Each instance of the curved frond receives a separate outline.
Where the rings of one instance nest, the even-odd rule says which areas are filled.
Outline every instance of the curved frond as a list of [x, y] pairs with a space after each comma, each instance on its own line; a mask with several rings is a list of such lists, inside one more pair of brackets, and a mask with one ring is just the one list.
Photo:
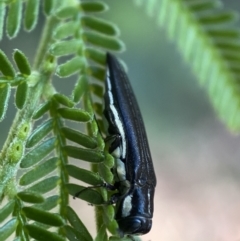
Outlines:
[[[211, 101], [217, 112], [221, 118], [231, 130], [240, 131], [240, 94], [238, 86], [239, 78], [239, 59], [236, 52], [239, 48], [240, 44], [240, 30], [232, 25], [236, 20], [239, 15], [232, 11], [223, 10], [219, 0], [181, 0], [164, 0], [160, 1], [152, 0], [147, 3], [146, 7], [149, 13], [156, 16], [158, 24], [166, 29], [170, 38], [176, 42], [181, 52], [185, 59], [192, 67], [201, 84], [205, 87], [208, 92]], [[139, 4], [140, 1], [134, 1]]]
[[[5, 1], [4, 0], [0, 2], [0, 40], [2, 39], [3, 33], [4, 24], [6, 24], [6, 31], [7, 35], [10, 39], [15, 38], [18, 34], [21, 27], [22, 22], [23, 22], [25, 30], [32, 31], [35, 27], [38, 21], [40, 9], [41, 1], [39, 0], [24, 0], [26, 1], [21, 0]], [[62, 3], [60, 4], [55, 0], [45, 0], [43, 6], [44, 14], [48, 15], [53, 14], [56, 10], [56, 9], [62, 5]], [[6, 14], [6, 22], [4, 21]], [[23, 13], [23, 9], [25, 10]]]

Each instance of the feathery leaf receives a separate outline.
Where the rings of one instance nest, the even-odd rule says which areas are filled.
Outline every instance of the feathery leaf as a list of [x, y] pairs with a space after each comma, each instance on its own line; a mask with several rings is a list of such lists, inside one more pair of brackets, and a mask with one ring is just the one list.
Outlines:
[[238, 66], [240, 59], [234, 54], [226, 52], [225, 45], [233, 49], [240, 44], [240, 30], [229, 24], [234, 21], [238, 15], [234, 12], [223, 10], [219, 11], [220, 3], [218, 0], [212, 1], [203, 0], [189, 1], [161, 0], [159, 7], [155, 1], [155, 7], [159, 9], [158, 17], [158, 23], [167, 29], [169, 37], [177, 42], [179, 48], [186, 60], [190, 63], [200, 82], [207, 90], [213, 105], [221, 118], [231, 130], [240, 131], [240, 96], [240, 91], [236, 84], [239, 79], [235, 66]]

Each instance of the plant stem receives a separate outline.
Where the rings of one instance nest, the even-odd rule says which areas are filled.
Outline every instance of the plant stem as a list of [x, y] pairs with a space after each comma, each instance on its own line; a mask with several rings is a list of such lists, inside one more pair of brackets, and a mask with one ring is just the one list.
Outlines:
[[38, 46], [36, 55], [34, 60], [33, 69], [37, 70], [40, 67], [43, 60], [46, 54], [51, 41], [53, 30], [56, 26], [59, 21], [56, 17], [50, 16], [52, 17], [48, 17], [44, 26], [44, 27], [40, 41], [39, 46]]

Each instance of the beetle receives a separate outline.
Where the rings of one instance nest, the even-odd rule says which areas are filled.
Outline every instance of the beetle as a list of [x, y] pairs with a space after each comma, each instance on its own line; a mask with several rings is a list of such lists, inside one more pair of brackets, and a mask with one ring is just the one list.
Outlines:
[[106, 61], [107, 67], [105, 83], [104, 104], [104, 109], [103, 113], [105, 121], [105, 127], [107, 135], [106, 140], [108, 144], [108, 152], [114, 157], [115, 165], [113, 171], [115, 182], [114, 186], [119, 192], [113, 195], [112, 199], [116, 204], [116, 213], [115, 218], [118, 224], [120, 236], [127, 235], [140, 235], [148, 233], [151, 229], [154, 206], [153, 202], [156, 183], [156, 178], [144, 124], [138, 104], [128, 78], [123, 68], [117, 59], [111, 54], [107, 52]]

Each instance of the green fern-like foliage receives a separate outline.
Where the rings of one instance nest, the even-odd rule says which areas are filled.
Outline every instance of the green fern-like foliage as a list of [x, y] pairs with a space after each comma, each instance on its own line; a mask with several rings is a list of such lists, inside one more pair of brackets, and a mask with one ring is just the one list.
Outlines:
[[[39, 12], [43, 11], [46, 17], [46, 21], [34, 63], [30, 64], [25, 54], [19, 50], [14, 50], [12, 59], [8, 58], [2, 49], [0, 53], [0, 120], [3, 120], [6, 114], [11, 91], [15, 89], [15, 103], [17, 112], [7, 138], [0, 154], [0, 241], [10, 238], [15, 241], [42, 240], [60, 241], [65, 240], [103, 241], [108, 240], [116, 241], [133, 239], [129, 237], [118, 238], [117, 224], [114, 218], [114, 207], [110, 205], [103, 205], [109, 200], [109, 192], [103, 188], [95, 189], [87, 189], [83, 186], [68, 182], [70, 177], [86, 182], [86, 186], [101, 186], [104, 182], [113, 183], [113, 176], [111, 170], [114, 164], [113, 157], [104, 151], [104, 143], [98, 127], [102, 125], [100, 116], [102, 109], [101, 103], [105, 73], [105, 57], [107, 51], [122, 51], [125, 45], [118, 39], [119, 31], [115, 25], [100, 18], [99, 13], [106, 11], [109, 7], [104, 3], [99, 1], [57, 0], [6, 0], [0, 2], [0, 40], [3, 36], [3, 28], [5, 27], [7, 36], [12, 39], [18, 35], [22, 21], [25, 30], [30, 31], [34, 29], [38, 21]], [[93, 238], [73, 209], [69, 205], [69, 196], [79, 193], [78, 197], [96, 206], [97, 237]], [[57, 75], [61, 78], [74, 77], [76, 81], [70, 97], [57, 92], [52, 82], [53, 75]], [[70, 157], [91, 163], [91, 170], [83, 169], [68, 162]], [[87, 132], [81, 132], [68, 126], [69, 121], [74, 121], [86, 127]], [[59, 63], [60, 57], [64, 57], [65, 62]], [[17, 68], [12, 67], [14, 61]]]
[[158, 24], [166, 29], [169, 37], [176, 42], [180, 50], [186, 61], [190, 64], [200, 83], [207, 91], [211, 101], [217, 113], [229, 129], [237, 132], [240, 131], [240, 103], [239, 76], [239, 69], [240, 31], [233, 24], [238, 16], [238, 14], [232, 11], [223, 10], [221, 1], [217, 0], [151, 0], [147, 1], [139, 0], [133, 0], [138, 6], [144, 5], [147, 11], [151, 16], [155, 16]]

